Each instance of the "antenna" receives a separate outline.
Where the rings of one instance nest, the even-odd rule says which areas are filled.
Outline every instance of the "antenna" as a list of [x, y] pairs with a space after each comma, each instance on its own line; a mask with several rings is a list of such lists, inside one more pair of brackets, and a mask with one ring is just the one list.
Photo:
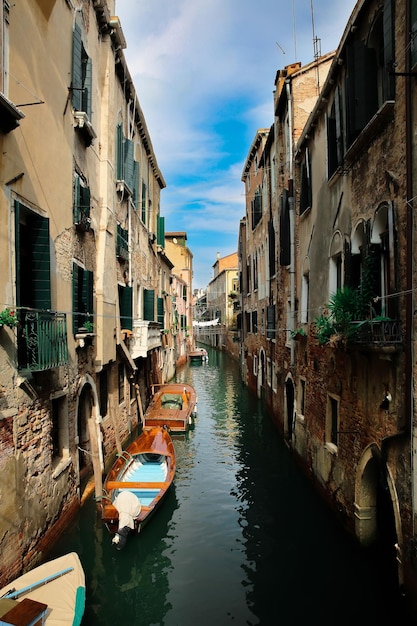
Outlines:
[[282, 47], [277, 41], [276, 43], [277, 46], [281, 51], [285, 56], [285, 51]]
[[321, 41], [315, 34], [314, 19], [314, 15], [313, 0], [310, 0], [311, 10], [312, 25], [313, 45], [313, 55], [316, 62], [317, 86], [317, 95], [320, 91], [320, 82], [318, 64], [318, 60], [321, 56]]

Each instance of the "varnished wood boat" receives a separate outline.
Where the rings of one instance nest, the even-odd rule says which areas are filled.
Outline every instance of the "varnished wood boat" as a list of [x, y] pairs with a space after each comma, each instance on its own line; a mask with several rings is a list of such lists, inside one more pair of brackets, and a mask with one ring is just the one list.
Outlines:
[[190, 362], [199, 363], [207, 363], [208, 361], [208, 355], [206, 350], [202, 348], [201, 348], [194, 351], [189, 352], [188, 357], [188, 358]]
[[159, 426], [154, 427], [144, 427], [139, 437], [134, 440], [116, 460], [106, 477], [103, 487], [103, 495], [101, 499], [102, 519], [111, 534], [114, 534], [113, 542], [119, 550], [123, 548], [130, 533], [135, 531], [139, 533], [160, 505], [174, 478], [176, 462], [174, 445], [167, 428]]
[[77, 553], [72, 552], [38, 566], [14, 580], [0, 590], [0, 624], [45, 624], [45, 626], [80, 626], [85, 608], [85, 575]]
[[167, 383], [162, 385], [152, 385], [152, 391], [153, 395], [144, 416], [144, 426], [166, 426], [172, 435], [187, 432], [192, 424], [197, 412], [197, 398], [195, 390], [191, 385], [181, 383]]

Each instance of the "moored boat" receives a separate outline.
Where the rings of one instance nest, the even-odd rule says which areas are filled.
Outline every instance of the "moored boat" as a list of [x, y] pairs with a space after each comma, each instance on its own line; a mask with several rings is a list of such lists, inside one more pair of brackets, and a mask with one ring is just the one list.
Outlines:
[[0, 624], [44, 624], [48, 626], [80, 626], [85, 608], [85, 575], [77, 553], [72, 552], [45, 563], [33, 569], [12, 581], [6, 586], [0, 590]]
[[189, 361], [192, 362], [203, 363], [207, 363], [208, 361], [208, 356], [207, 351], [203, 348], [201, 348], [194, 351], [189, 352], [188, 357]]
[[195, 389], [191, 385], [180, 383], [167, 383], [162, 385], [152, 385], [152, 391], [153, 395], [144, 416], [144, 426], [166, 426], [172, 435], [187, 432], [192, 424], [197, 412], [197, 398]]
[[109, 531], [114, 536], [112, 541], [118, 550], [122, 549], [125, 545], [128, 537], [133, 531], [140, 532], [160, 505], [174, 479], [176, 462], [174, 445], [167, 428], [158, 426], [154, 427], [144, 427], [141, 434], [136, 438], [116, 460], [107, 475], [103, 487], [103, 495], [101, 499], [102, 519]]

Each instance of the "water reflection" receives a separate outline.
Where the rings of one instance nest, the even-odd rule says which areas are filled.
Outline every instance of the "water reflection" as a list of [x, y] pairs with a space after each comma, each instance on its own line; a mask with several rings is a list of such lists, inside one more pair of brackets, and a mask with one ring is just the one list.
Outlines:
[[131, 538], [128, 550], [118, 552], [113, 549], [109, 535], [96, 512], [94, 499], [87, 502], [73, 527], [61, 539], [57, 555], [74, 548], [80, 555], [87, 576], [87, 605], [83, 626], [117, 626], [127, 624], [138, 626], [206, 626], [251, 625], [272, 626], [279, 624], [299, 626], [310, 620], [325, 626], [330, 624], [377, 623], [382, 626], [394, 623], [408, 624], [405, 619], [398, 621], [395, 602], [382, 591], [384, 574], [339, 528], [297, 466], [257, 399], [250, 395], [240, 380], [237, 365], [220, 353], [209, 351], [209, 364], [188, 366], [178, 372], [177, 382], [188, 382], [196, 387], [198, 398], [198, 414], [194, 429], [184, 437], [176, 437], [177, 470], [174, 487], [160, 509], [141, 535]]

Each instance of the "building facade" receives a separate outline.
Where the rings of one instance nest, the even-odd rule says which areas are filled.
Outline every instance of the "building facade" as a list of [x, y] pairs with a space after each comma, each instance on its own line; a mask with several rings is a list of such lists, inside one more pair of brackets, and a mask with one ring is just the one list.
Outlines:
[[[266, 401], [275, 422], [304, 468], [347, 529], [365, 546], [378, 544], [401, 587], [415, 593], [416, 576], [415, 499], [415, 428], [414, 285], [415, 279], [414, 221], [416, 160], [414, 130], [416, 116], [414, 71], [417, 63], [415, 40], [417, 2], [358, 1], [335, 54], [331, 58], [316, 93], [312, 90], [308, 118], [297, 120], [297, 110], [305, 109], [306, 94], [296, 90], [292, 72], [277, 76], [273, 127], [262, 144], [258, 133], [248, 157], [243, 176], [247, 197], [247, 210], [239, 231], [239, 245], [242, 297], [241, 369], [244, 380]], [[268, 227], [263, 209], [256, 211], [256, 196], [248, 197], [248, 180], [253, 170], [252, 180], [266, 179], [269, 171], [274, 180], [263, 186], [257, 196], [273, 198]], [[257, 253], [261, 241], [269, 242], [263, 256], [269, 267], [264, 271]], [[256, 173], [259, 162], [265, 171]]]
[[150, 385], [170, 378], [175, 370], [173, 349], [163, 341], [172, 319], [172, 301], [169, 295], [172, 265], [165, 251], [164, 220], [160, 212], [160, 194], [165, 185], [123, 52], [126, 44], [119, 19], [114, 14], [115, 0], [83, 0], [11, 3], [1, 0], [0, 137], [0, 215], [2, 238], [0, 257], [4, 270], [0, 279], [0, 451], [2, 515], [0, 521], [0, 581], [7, 581], [39, 557], [77, 509], [88, 477], [94, 472], [97, 496], [100, 492], [102, 471], [139, 422], [148, 402]]

